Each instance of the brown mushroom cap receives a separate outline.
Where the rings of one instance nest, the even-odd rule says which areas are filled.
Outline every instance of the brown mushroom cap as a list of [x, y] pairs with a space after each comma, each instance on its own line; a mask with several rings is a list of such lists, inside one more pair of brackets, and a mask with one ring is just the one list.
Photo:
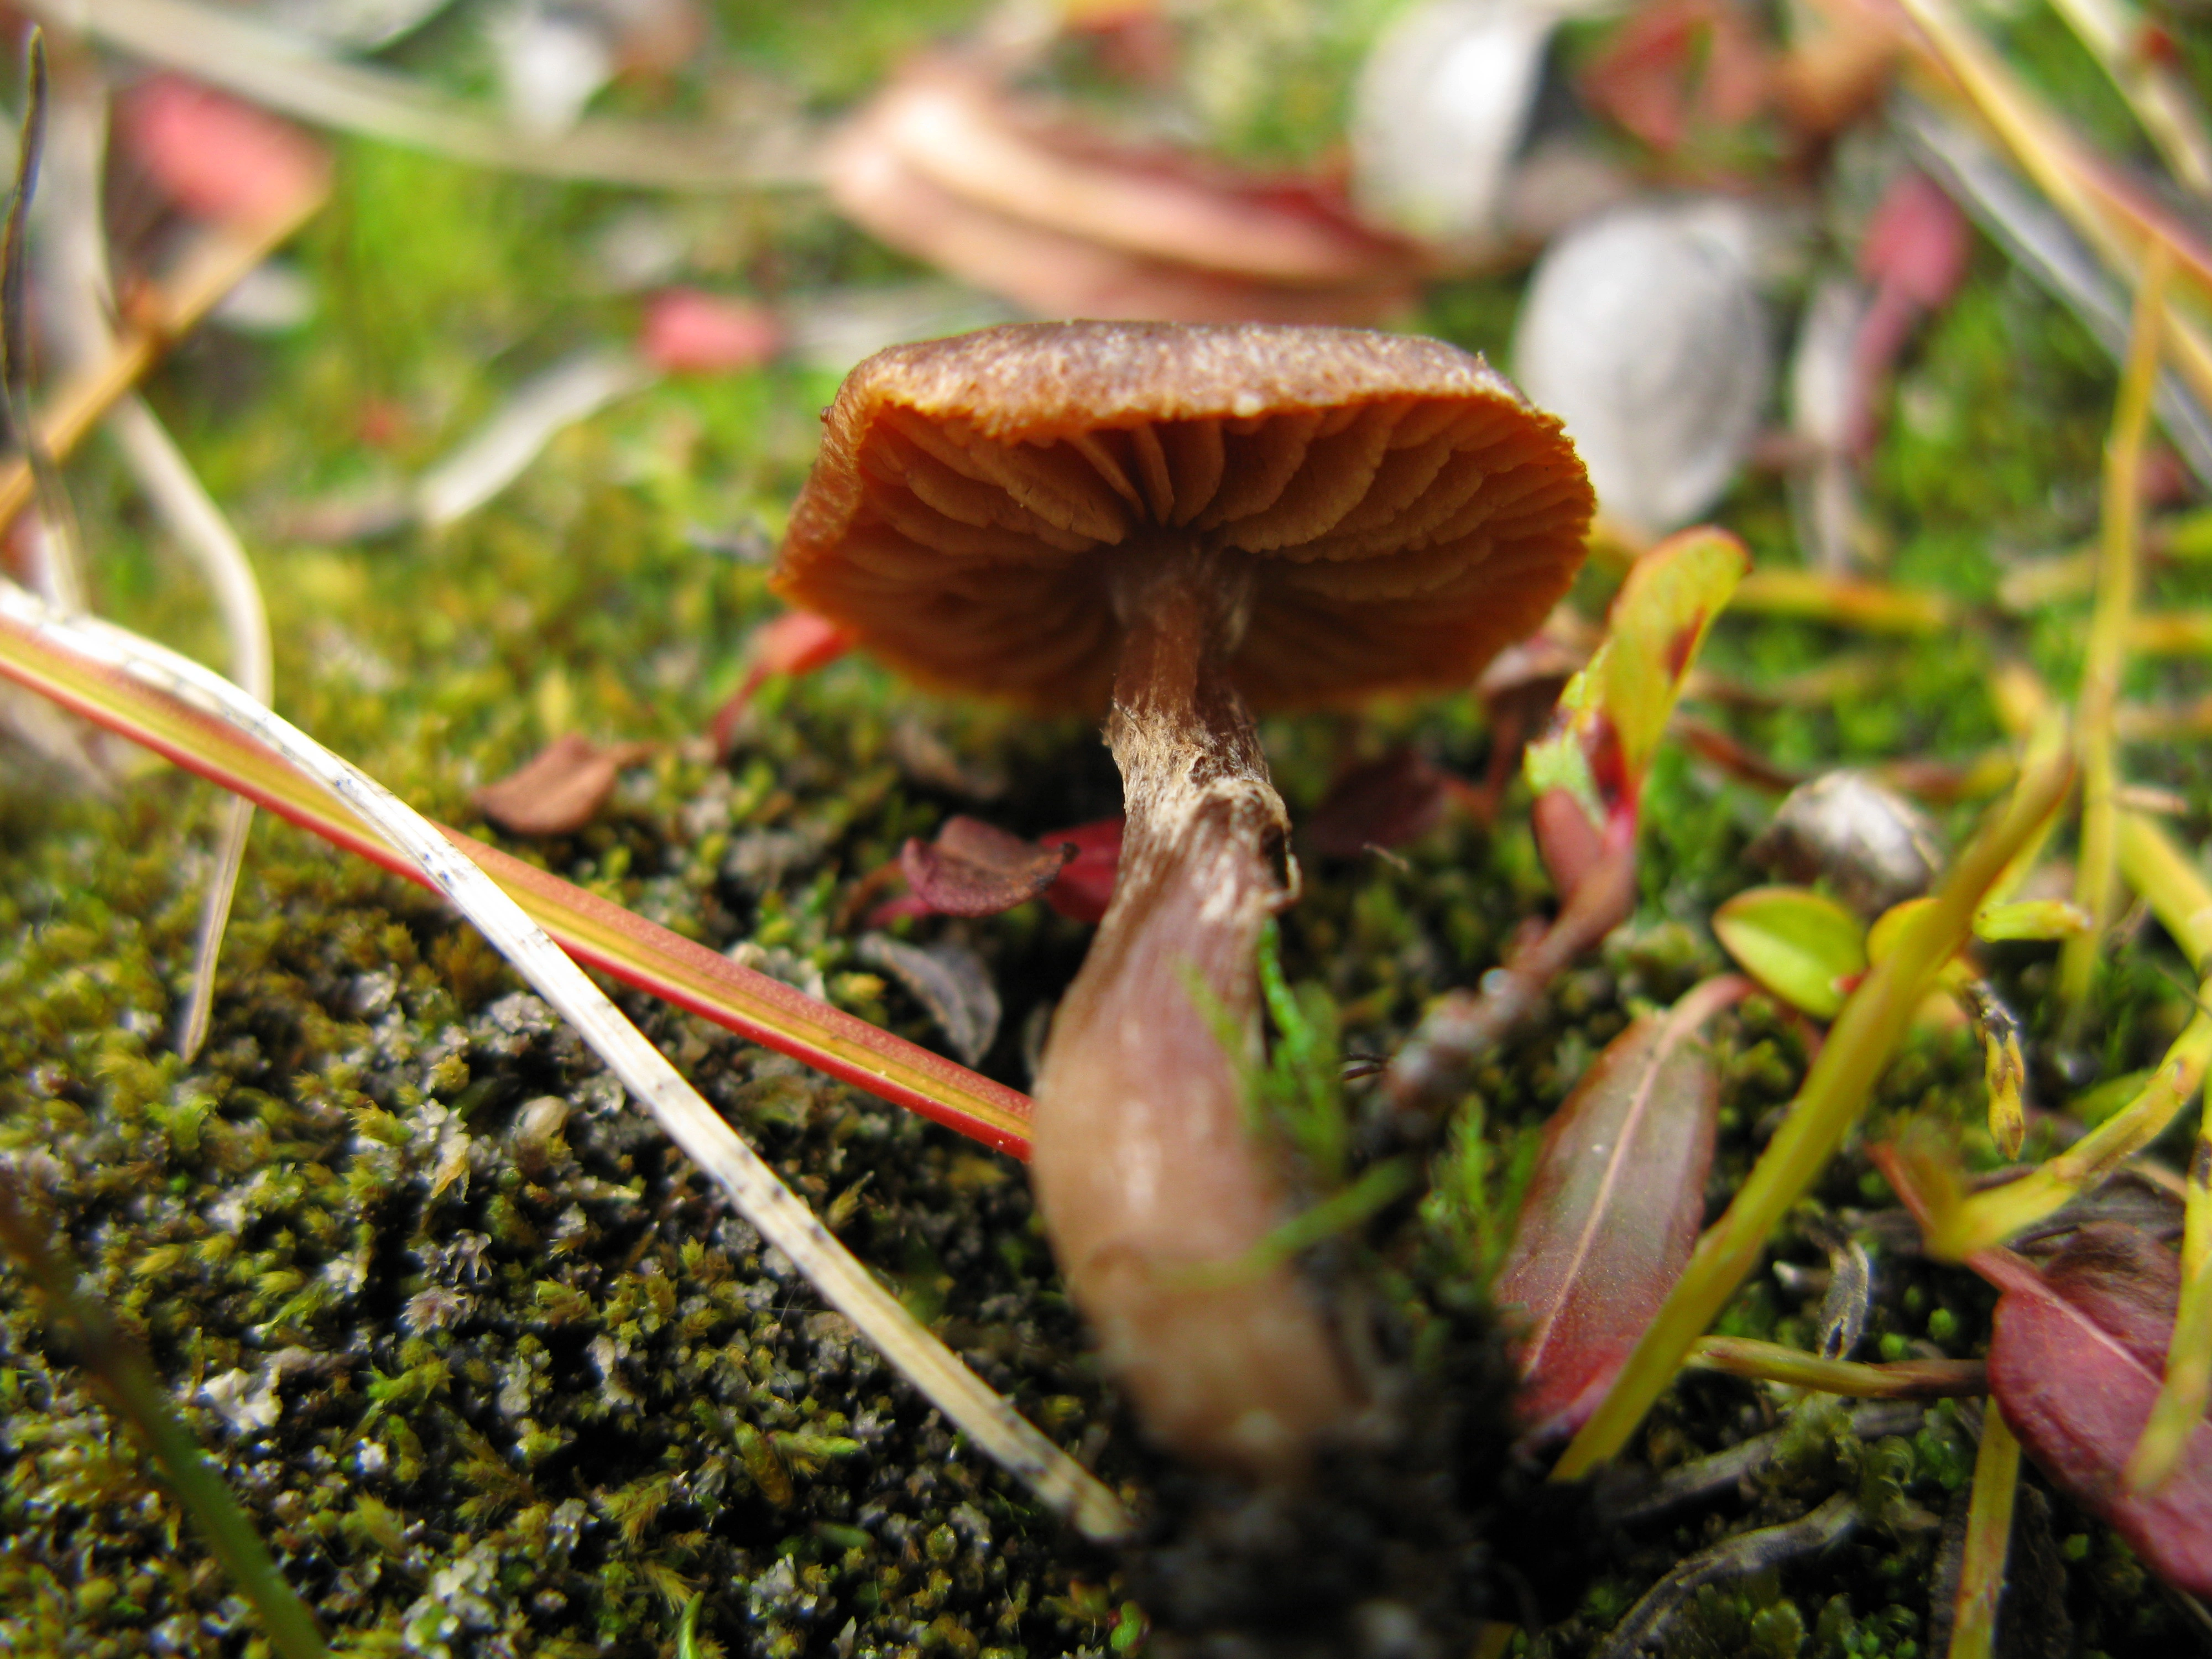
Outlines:
[[1116, 560], [1179, 544], [1250, 558], [1254, 597], [1231, 670], [1255, 708], [1316, 707], [1384, 691], [1462, 685], [1498, 649], [1534, 629], [1573, 578], [1594, 502], [1583, 468], [1557, 420], [1533, 409], [1481, 360], [1433, 340], [1346, 328], [1098, 323], [1015, 325], [883, 351], [853, 371], [825, 417], [825, 444], [793, 513], [776, 582], [787, 597], [850, 629], [876, 653], [925, 683], [1056, 708], [1096, 710], [1108, 701], [1119, 634], [1109, 582]]

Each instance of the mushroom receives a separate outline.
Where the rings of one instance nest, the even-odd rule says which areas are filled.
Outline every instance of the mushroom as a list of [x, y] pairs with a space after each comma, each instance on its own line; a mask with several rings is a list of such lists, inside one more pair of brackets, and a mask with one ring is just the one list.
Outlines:
[[1364, 1395], [1302, 1277], [1261, 1248], [1285, 1218], [1284, 1180], [1246, 1119], [1241, 1068], [1259, 1042], [1255, 952], [1260, 927], [1296, 893], [1286, 816], [1261, 758], [1250, 710], [1343, 704], [1373, 693], [1464, 686], [1496, 650], [1535, 628], [1574, 574], [1593, 504], [1589, 486], [1558, 421], [1534, 410], [1480, 360], [1435, 341], [1340, 328], [1095, 323], [1015, 325], [884, 351], [854, 369], [825, 416], [825, 444], [793, 513], [776, 585], [921, 682], [1064, 710], [1110, 708], [1106, 736], [1124, 775], [1127, 820], [1118, 883], [1089, 957], [1057, 1012], [1036, 1082], [1032, 1176], [1042, 1221], [1073, 1295], [1154, 1438], [1196, 1462], [1259, 1480], [1295, 1479], [1316, 1444], [1348, 1430]]

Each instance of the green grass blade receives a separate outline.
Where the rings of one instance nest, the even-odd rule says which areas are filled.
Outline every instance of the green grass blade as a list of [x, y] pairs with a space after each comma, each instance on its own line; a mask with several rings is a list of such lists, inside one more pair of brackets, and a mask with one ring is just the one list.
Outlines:
[[1691, 1262], [1595, 1414], [1575, 1437], [1553, 1473], [1554, 1480], [1575, 1480], [1621, 1449], [1690, 1351], [1756, 1263], [1774, 1227], [1813, 1182], [1853, 1123], [1935, 976], [1969, 938], [1973, 916], [2021, 846], [2058, 809], [2072, 781], [2072, 766], [2063, 744], [2036, 742], [2012, 799], [1960, 856], [1930, 904], [1909, 921], [1895, 947], [1873, 969], [1844, 1007], [1786, 1120], [1724, 1215], [1700, 1239]]
[[1948, 1659], [1990, 1659], [1995, 1650], [1998, 1606], [2003, 1589], [2021, 1459], [2021, 1448], [1992, 1399], [1987, 1405], [1975, 1466], [1960, 1576], [1956, 1593]]
[[311, 1612], [283, 1577], [251, 1520], [187, 1429], [145, 1358], [117, 1330], [99, 1303], [81, 1288], [78, 1273], [23, 1207], [14, 1170], [0, 1162], [0, 1237], [41, 1292], [53, 1322], [67, 1337], [86, 1370], [101, 1384], [110, 1402], [140, 1439], [174, 1495], [200, 1528], [210, 1549], [254, 1608], [269, 1641], [282, 1659], [324, 1659], [326, 1649]]

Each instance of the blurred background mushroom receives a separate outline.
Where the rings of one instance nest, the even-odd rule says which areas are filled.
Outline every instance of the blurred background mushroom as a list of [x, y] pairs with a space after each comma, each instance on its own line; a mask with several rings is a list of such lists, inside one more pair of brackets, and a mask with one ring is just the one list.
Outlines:
[[1516, 329], [1514, 368], [1531, 397], [1564, 419], [1589, 471], [1603, 513], [1638, 544], [1692, 521], [1708, 510], [1730, 483], [1754, 441], [1772, 378], [1771, 322], [1753, 281], [1760, 228], [1743, 204], [1714, 197], [1623, 207], [1580, 226], [1554, 243], [1538, 265]]

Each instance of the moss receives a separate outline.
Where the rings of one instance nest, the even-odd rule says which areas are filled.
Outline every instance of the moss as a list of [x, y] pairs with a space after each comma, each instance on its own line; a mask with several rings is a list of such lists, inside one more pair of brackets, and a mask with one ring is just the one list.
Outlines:
[[[188, 1066], [167, 1046], [188, 969], [212, 805], [199, 787], [155, 775], [100, 799], [9, 786], [0, 811], [0, 1144], [44, 1189], [96, 1287], [141, 1337], [297, 1585], [360, 1652], [659, 1655], [697, 1590], [702, 1652], [963, 1655], [1136, 1650], [1146, 1623], [1117, 1564], [1077, 1547], [937, 1422], [623, 1103], [597, 1065], [435, 902], [267, 822], [256, 827], [207, 1050]], [[430, 811], [465, 821], [468, 793], [564, 729], [662, 743], [592, 825], [521, 853], [720, 950], [750, 943], [865, 1016], [935, 1042], [926, 1010], [854, 959], [843, 907], [855, 881], [957, 810], [1037, 833], [1113, 811], [1112, 766], [1084, 729], [916, 698], [859, 659], [762, 696], [726, 768], [690, 741], [740, 675], [741, 640], [772, 608], [760, 566], [697, 549], [697, 527], [776, 529], [809, 455], [823, 377], [776, 368], [711, 384], [664, 384], [568, 434], [499, 501], [444, 534], [334, 550], [266, 538], [257, 550], [277, 623], [279, 705]], [[326, 319], [288, 344], [196, 346], [153, 389], [214, 489], [252, 524], [291, 499], [415, 470], [450, 447], [529, 370], [635, 321], [627, 302], [590, 299], [589, 242], [623, 203], [349, 145], [337, 205], [301, 244]], [[1639, 1003], [1665, 1003], [1720, 963], [1704, 917], [1737, 887], [1764, 799], [1671, 750], [1651, 778], [1639, 916], [1559, 988], [1550, 1017], [1477, 1069], [1462, 1112], [1422, 1142], [1358, 1082], [1328, 1099], [1345, 1179], [1385, 1156], [1423, 1164], [1430, 1186], [1346, 1241], [1395, 1319], [1407, 1369], [1431, 1381], [1474, 1364], [1481, 1275], [1498, 1253], [1538, 1126]], [[896, 1290], [1039, 1422], [1144, 1503], [1164, 1478], [1116, 1415], [1060, 1291], [1012, 1167], [671, 1011], [627, 999], [631, 1012]], [[1790, 1419], [1790, 1455], [1759, 1490], [1576, 1560], [1533, 1653], [1579, 1656], [1681, 1555], [1850, 1489], [1877, 1520], [1831, 1555], [1699, 1596], [1671, 1651], [1872, 1656], [1920, 1653], [1932, 1544], [1908, 1523], [1960, 1489], [1972, 1455], [1948, 1407], [1907, 1440], [1863, 1447], [1824, 1413], [1710, 1376], [1678, 1387], [1644, 1431], [1645, 1461], [1677, 1465]], [[1869, 492], [1899, 577], [1984, 605], [2006, 551], [2063, 548], [2091, 529], [2111, 369], [2065, 319], [1987, 254], [1905, 369]], [[27, 1653], [239, 1651], [244, 1613], [10, 1274], [0, 1279], [0, 1639]], [[1490, 831], [1457, 821], [1393, 858], [1315, 864], [1281, 947], [1300, 1008], [1353, 1055], [1387, 1055], [1438, 991], [1474, 981], [1551, 896], [1516, 801]], [[1729, 711], [1734, 734], [1788, 766], [1972, 755], [1996, 736], [1981, 679], [2014, 649], [2070, 684], [2080, 608], [2016, 625], [1987, 615], [1934, 650], [1802, 624], [1724, 619], [1713, 665], [1760, 683], [1859, 652], [1876, 689], [1837, 706]], [[123, 619], [212, 653], [209, 613], [99, 453], [71, 474], [106, 605]], [[1347, 754], [1403, 738], [1471, 772], [1489, 741], [1471, 698], [1346, 721], [1270, 722], [1265, 736], [1294, 814], [1319, 799]], [[724, 16], [767, 64], [808, 59], [807, 96], [845, 96], [931, 23], [878, 7]], [[1802, 1031], [1759, 999], [1717, 1028], [1727, 1073], [1715, 1202], [1746, 1168], [1805, 1067]], [[1024, 1030], [1073, 975], [1084, 931], [1037, 909], [959, 927], [1000, 986], [1007, 1018], [985, 1067], [1022, 1085]], [[2175, 1628], [2126, 1551], [2062, 1503], [2058, 1528], [2075, 1620], [2100, 1651], [2154, 1652]], [[781, 207], [717, 255], [730, 282], [769, 291], [896, 270], [849, 233]], [[1976, 1352], [1989, 1298], [1960, 1276], [1886, 1261], [1873, 1340]], [[2183, 1003], [2148, 959], [2118, 960], [2099, 980], [2100, 1062], [2116, 1072], [2150, 1063]], [[1932, 1037], [1884, 1079], [1881, 1109], [1973, 1120], [1979, 1064], [1967, 1044]], [[1495, 348], [1511, 286], [1466, 283], [1438, 296], [1437, 327]], [[1765, 1275], [1746, 1285], [1723, 1328], [1772, 1336], [1811, 1314]], [[2041, 957], [2022, 950], [1993, 964], [2037, 1032], [2051, 1030]], [[1888, 1202], [1848, 1155], [1814, 1195], [1831, 1216]], [[1771, 484], [1732, 501], [1770, 559], [1787, 560]], [[2204, 604], [2212, 573], [2177, 564], [2154, 571], [2151, 604]], [[2200, 828], [2212, 805], [2206, 761], [2160, 754]], [[1340, 95], [1336, 46], [1298, 46], [1316, 97]], [[2145, 671], [2160, 695], [2202, 690], [2201, 664]], [[1517, 1508], [1482, 1518], [1495, 1539], [1524, 1528]]]

